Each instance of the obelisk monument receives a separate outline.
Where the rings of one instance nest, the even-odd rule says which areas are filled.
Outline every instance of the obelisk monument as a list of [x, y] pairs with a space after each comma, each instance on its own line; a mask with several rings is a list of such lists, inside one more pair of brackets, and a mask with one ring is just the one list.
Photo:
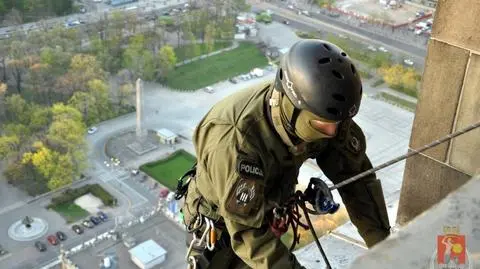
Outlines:
[[142, 112], [143, 106], [143, 85], [142, 81], [139, 77], [136, 82], [136, 133], [137, 139], [141, 139], [143, 136], [142, 123], [143, 125], [143, 110]]

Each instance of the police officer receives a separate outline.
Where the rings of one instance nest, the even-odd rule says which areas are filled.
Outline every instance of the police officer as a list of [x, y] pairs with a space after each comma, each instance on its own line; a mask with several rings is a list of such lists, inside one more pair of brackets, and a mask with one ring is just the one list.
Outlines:
[[[189, 184], [183, 209], [185, 223], [192, 233], [189, 238], [200, 238], [207, 227], [215, 231], [215, 251], [203, 251], [205, 244], [192, 244], [194, 250], [189, 253], [192, 261], [197, 261], [197, 268], [303, 268], [280, 240], [280, 235], [272, 225], [272, 211], [291, 197], [294, 193], [300, 166], [308, 159], [314, 159], [325, 175], [335, 184], [372, 167], [371, 163], [365, 153], [366, 141], [361, 129], [352, 119], [358, 112], [362, 95], [362, 86], [359, 74], [351, 60], [339, 47], [326, 41], [309, 39], [296, 42], [282, 58], [274, 83], [264, 88], [244, 90], [231, 95], [215, 105], [200, 122], [193, 134], [197, 157], [196, 174]], [[369, 248], [388, 236], [390, 227], [381, 185], [374, 174], [338, 189], [351, 219]]]

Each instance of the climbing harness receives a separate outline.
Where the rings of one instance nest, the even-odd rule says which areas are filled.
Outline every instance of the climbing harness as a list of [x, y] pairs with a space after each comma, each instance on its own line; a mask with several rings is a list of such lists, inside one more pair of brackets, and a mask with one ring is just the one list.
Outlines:
[[188, 190], [188, 186], [191, 180], [195, 177], [196, 173], [196, 162], [190, 170], [189, 170], [178, 180], [176, 189], [175, 194], [174, 196], [175, 200], [179, 200], [186, 195]]

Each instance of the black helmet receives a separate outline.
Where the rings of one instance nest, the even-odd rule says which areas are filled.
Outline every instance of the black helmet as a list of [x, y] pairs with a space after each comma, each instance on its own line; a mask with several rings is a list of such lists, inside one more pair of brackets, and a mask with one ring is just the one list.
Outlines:
[[360, 77], [350, 58], [340, 48], [333, 44], [322, 40], [311, 39], [307, 39], [296, 42], [282, 58], [280, 64], [277, 74], [275, 84], [275, 88], [279, 91], [285, 93], [297, 109], [307, 110], [316, 115], [327, 120], [338, 121], [353, 117], [358, 111], [362, 95], [362, 85]]

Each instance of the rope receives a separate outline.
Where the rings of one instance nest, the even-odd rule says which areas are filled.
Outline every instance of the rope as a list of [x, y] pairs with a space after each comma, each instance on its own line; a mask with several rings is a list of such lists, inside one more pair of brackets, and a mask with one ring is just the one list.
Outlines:
[[359, 174], [341, 182], [330, 187], [329, 188], [330, 190], [334, 190], [356, 181], [366, 176], [391, 165], [408, 158], [414, 155], [416, 155], [426, 150], [436, 146], [442, 143], [452, 139], [458, 136], [480, 127], [480, 121], [456, 132], [450, 134], [444, 137], [422, 147], [416, 150], [411, 148], [411, 151], [406, 154], [400, 156], [382, 164], [378, 166], [365, 171]]

